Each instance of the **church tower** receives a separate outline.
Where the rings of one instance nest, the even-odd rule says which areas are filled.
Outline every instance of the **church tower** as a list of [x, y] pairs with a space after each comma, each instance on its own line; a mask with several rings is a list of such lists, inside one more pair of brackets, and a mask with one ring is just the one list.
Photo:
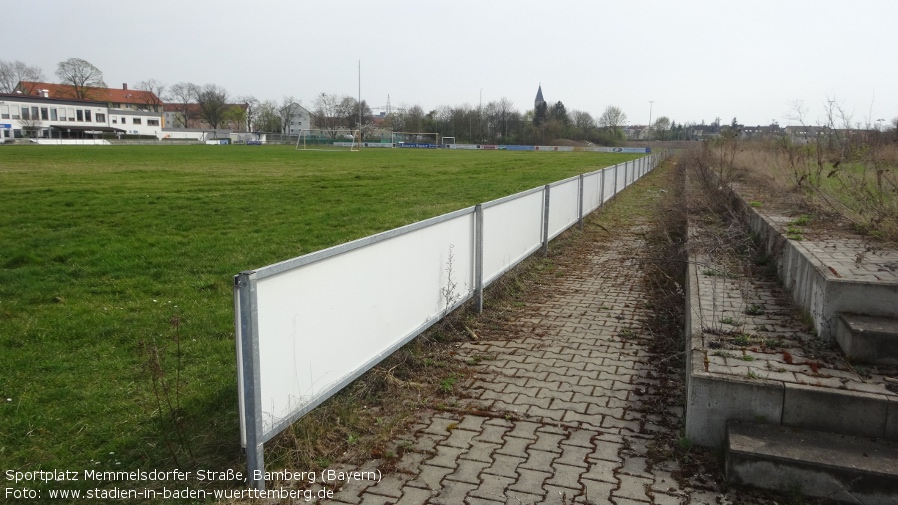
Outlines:
[[540, 83], [538, 90], [535, 100], [534, 109], [534, 117], [533, 119], [534, 125], [538, 126], [544, 123], [547, 118], [548, 109], [547, 102], [544, 100]]

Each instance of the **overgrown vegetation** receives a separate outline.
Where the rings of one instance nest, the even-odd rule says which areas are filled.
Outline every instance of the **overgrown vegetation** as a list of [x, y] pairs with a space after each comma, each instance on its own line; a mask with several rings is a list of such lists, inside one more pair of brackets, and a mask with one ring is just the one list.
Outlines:
[[800, 228], [814, 221], [814, 214], [829, 218], [836, 216], [853, 224], [855, 231], [894, 245], [898, 243], [898, 144], [885, 132], [843, 129], [828, 127], [807, 127], [808, 133], [803, 136], [750, 141], [743, 141], [736, 137], [722, 137], [704, 145], [704, 163], [711, 165], [719, 175], [730, 181], [749, 180], [753, 186], [769, 194], [766, 202], [760, 198], [752, 202], [752, 206], [773, 205], [786, 200], [792, 212], [798, 212], [789, 232], [790, 238], [801, 239], [804, 235]]

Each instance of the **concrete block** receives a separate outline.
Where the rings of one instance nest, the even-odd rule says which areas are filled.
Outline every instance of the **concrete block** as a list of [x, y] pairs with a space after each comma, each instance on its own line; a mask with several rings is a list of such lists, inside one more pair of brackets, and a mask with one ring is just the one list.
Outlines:
[[786, 383], [781, 424], [809, 429], [853, 435], [883, 438], [885, 435], [889, 404], [888, 397], [884, 395], [811, 386], [800, 384]]
[[855, 362], [871, 364], [886, 365], [898, 364], [898, 319], [887, 317], [880, 317], [845, 313], [841, 313], [837, 319], [835, 335], [837, 342], [845, 354]]
[[743, 423], [731, 423], [728, 428], [726, 464], [727, 479], [732, 483], [789, 492], [797, 491], [805, 495], [853, 503], [876, 504], [893, 504], [898, 492], [898, 443], [778, 426]]
[[890, 396], [888, 399], [888, 410], [884, 438], [894, 441], [898, 441], [898, 397]]
[[701, 372], [693, 369], [687, 392], [686, 419], [686, 437], [695, 444], [708, 447], [722, 447], [726, 438], [726, 423], [731, 420], [738, 420], [779, 424], [783, 413], [784, 386], [782, 382], [759, 379], [741, 379]]
[[834, 313], [840, 312], [862, 314], [876, 316], [898, 318], [898, 284], [882, 282], [877, 282], [840, 279], [834, 279], [829, 281], [827, 288], [827, 307]]

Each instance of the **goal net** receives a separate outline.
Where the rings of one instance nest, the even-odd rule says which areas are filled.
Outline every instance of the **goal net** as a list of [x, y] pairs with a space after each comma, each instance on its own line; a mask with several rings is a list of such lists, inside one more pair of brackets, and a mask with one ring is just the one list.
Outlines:
[[451, 137], [443, 136], [441, 140], [441, 146], [446, 147], [453, 145], [457, 142], [455, 137]]
[[331, 151], [359, 151], [360, 144], [359, 139], [359, 130], [343, 129], [302, 129], [297, 139], [296, 150]]
[[415, 132], [393, 132], [392, 137], [393, 147], [425, 148], [434, 148], [439, 147], [439, 133]]

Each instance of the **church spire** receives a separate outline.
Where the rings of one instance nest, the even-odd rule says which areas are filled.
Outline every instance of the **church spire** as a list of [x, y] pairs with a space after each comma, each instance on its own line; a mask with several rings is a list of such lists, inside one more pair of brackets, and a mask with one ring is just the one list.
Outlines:
[[540, 83], [535, 100], [533, 121], [534, 125], [539, 126], [547, 119], [548, 111], [547, 102], [544, 100]]

